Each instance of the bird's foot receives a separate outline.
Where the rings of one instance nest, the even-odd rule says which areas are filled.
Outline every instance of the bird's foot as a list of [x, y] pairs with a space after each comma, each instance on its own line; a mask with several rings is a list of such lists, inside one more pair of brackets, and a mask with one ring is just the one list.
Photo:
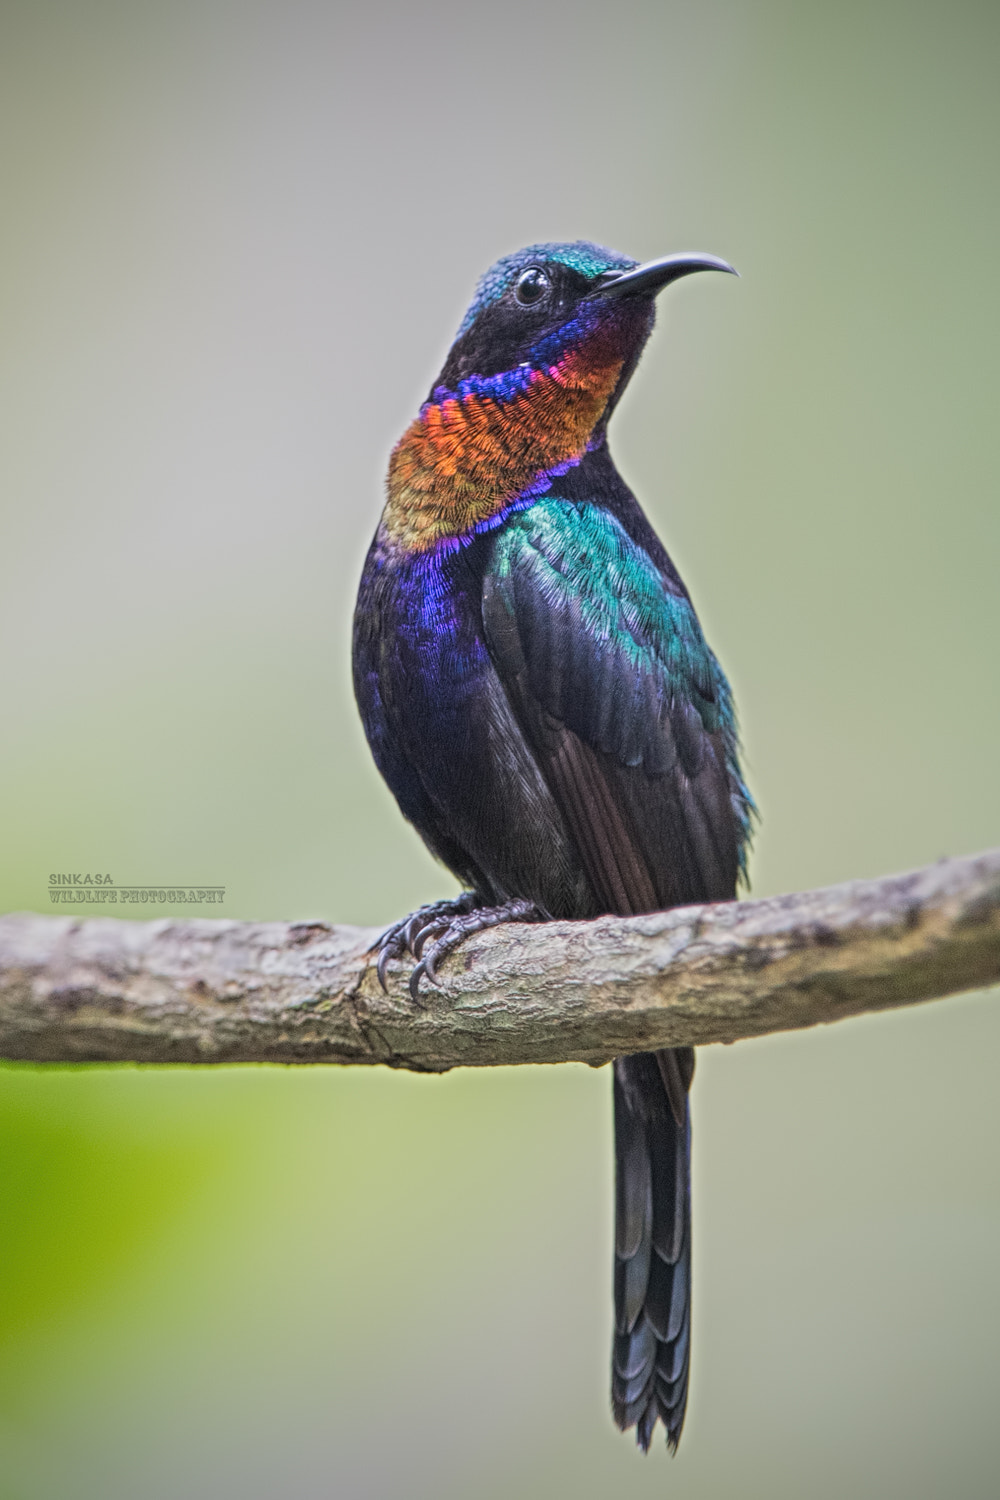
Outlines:
[[387, 971], [389, 963], [401, 958], [408, 953], [417, 959], [419, 952], [415, 946], [418, 935], [428, 926], [463, 916], [474, 909], [477, 898], [473, 891], [463, 891], [458, 897], [426, 904], [389, 928], [378, 941], [376, 971], [382, 989], [387, 992]]
[[418, 1003], [420, 979], [425, 976], [432, 984], [437, 984], [436, 970], [441, 961], [466, 938], [483, 930], [510, 922], [531, 922], [544, 920], [544, 915], [532, 900], [518, 898], [496, 907], [479, 907], [464, 914], [429, 922], [417, 933], [412, 951], [419, 961], [411, 972], [409, 983], [411, 998]]
[[441, 961], [466, 938], [480, 931], [509, 922], [533, 922], [545, 919], [545, 914], [529, 899], [516, 899], [495, 907], [475, 906], [476, 896], [466, 891], [453, 901], [436, 903], [424, 907], [389, 930], [380, 942], [377, 970], [382, 987], [386, 988], [385, 972], [389, 962], [409, 951], [418, 961], [411, 972], [408, 986], [412, 1000], [419, 1005], [419, 988], [421, 979], [426, 977], [432, 984], [438, 984], [436, 970]]

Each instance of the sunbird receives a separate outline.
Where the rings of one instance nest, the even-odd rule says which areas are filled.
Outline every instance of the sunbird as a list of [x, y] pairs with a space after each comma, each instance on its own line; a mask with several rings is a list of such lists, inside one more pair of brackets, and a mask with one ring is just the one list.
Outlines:
[[[711, 255], [675, 255], [642, 263], [589, 242], [536, 244], [498, 260], [483, 276], [431, 393], [391, 453], [384, 510], [364, 566], [353, 622], [354, 689], [371, 751], [405, 818], [465, 888], [455, 900], [431, 903], [389, 929], [380, 942], [377, 973], [385, 986], [390, 964], [411, 954], [410, 993], [418, 1004], [421, 978], [434, 983], [441, 960], [468, 934], [502, 923], [626, 915], [733, 898], [744, 875], [755, 807], [742, 776], [733, 696], [679, 574], [608, 451], [607, 426], [653, 329], [657, 293], [690, 272], [734, 269]], [[694, 1049], [680, 1047], [616, 1059], [612, 1065], [616, 1177], [611, 1403], [614, 1421], [648, 1451], [658, 1419], [675, 1451], [685, 1417], [690, 1365], [691, 1282], [690, 1109]]]

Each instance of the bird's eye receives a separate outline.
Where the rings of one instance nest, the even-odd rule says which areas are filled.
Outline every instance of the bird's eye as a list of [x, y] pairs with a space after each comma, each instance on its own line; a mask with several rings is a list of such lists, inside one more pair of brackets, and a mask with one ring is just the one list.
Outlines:
[[551, 284], [549, 276], [540, 267], [534, 266], [523, 271], [515, 284], [515, 298], [523, 306], [533, 306], [543, 299], [550, 289]]

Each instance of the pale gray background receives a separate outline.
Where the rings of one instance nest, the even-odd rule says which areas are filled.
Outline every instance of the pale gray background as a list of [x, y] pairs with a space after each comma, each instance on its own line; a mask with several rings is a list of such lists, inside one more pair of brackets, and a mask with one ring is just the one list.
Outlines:
[[[479, 272], [498, 255], [538, 238], [591, 237], [641, 257], [698, 248], [731, 258], [744, 279], [695, 278], [664, 297], [659, 331], [613, 428], [615, 454], [671, 546], [739, 696], [750, 778], [764, 815], [752, 872], [759, 893], [872, 874], [999, 843], [998, 196], [1000, 13], [992, 3], [524, 4], [3, 2], [0, 8], [0, 496], [2, 504], [2, 908], [46, 909], [49, 871], [103, 870], [121, 882], [224, 881], [227, 916], [385, 921], [453, 886], [404, 825], [369, 761], [348, 687], [348, 631], [356, 579], [377, 516], [387, 452], [436, 374]], [[609, 1075], [571, 1067], [425, 1079], [329, 1071], [0, 1071], [0, 1496], [5, 1500], [508, 1496], [985, 1497], [998, 1493], [999, 1027], [994, 995], [702, 1054], [695, 1094], [696, 1300], [693, 1399], [679, 1458], [641, 1457], [610, 1427], [606, 1393], [610, 1308]]]

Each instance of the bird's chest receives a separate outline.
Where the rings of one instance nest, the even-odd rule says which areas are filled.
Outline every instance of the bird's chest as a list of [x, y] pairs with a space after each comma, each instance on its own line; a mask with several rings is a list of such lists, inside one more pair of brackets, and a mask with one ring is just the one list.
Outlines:
[[380, 690], [393, 732], [421, 756], [429, 752], [447, 759], [473, 751], [480, 736], [496, 681], [483, 633], [480, 574], [470, 548], [455, 552], [422, 554], [386, 570], [378, 588], [378, 651]]

